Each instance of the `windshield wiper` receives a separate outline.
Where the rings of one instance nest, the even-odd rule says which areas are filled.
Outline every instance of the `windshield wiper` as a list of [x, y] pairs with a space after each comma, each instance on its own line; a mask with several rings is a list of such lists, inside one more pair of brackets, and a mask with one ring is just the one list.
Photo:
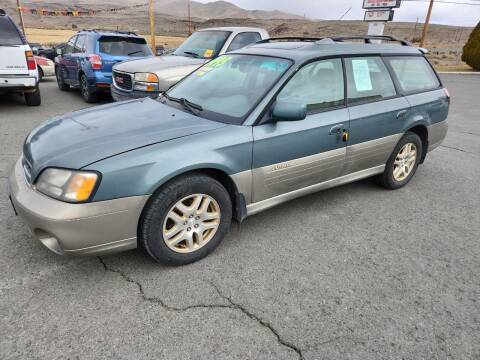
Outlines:
[[186, 109], [193, 114], [198, 116], [199, 112], [203, 112], [203, 108], [201, 105], [194, 103], [190, 101], [185, 98], [175, 98], [170, 96], [166, 94], [163, 94], [164, 97], [171, 101], [179, 103]]
[[200, 55], [194, 52], [188, 51], [183, 51], [183, 53], [187, 55], [191, 55], [195, 58], [200, 58]]
[[128, 56], [139, 53], [143, 52], [143, 50], [139, 50], [137, 51], [131, 52], [126, 55]]

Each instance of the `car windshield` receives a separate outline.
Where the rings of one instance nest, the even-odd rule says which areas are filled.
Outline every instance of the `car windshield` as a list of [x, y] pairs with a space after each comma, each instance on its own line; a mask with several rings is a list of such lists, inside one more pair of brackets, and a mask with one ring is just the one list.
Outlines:
[[186, 56], [205, 59], [206, 58], [212, 58], [217, 56], [231, 33], [224, 31], [201, 31], [195, 33], [188, 38], [173, 54], [179, 56]]
[[0, 19], [0, 45], [23, 45], [24, 41], [21, 36], [18, 30], [12, 21], [7, 17], [2, 16]]
[[101, 53], [108, 54], [114, 56], [148, 56], [152, 54], [151, 51], [146, 42], [143, 38], [122, 37], [116, 36], [102, 36], [99, 40], [99, 50]]
[[252, 110], [287, 70], [291, 66], [292, 61], [285, 59], [262, 56], [246, 55], [224, 55], [213, 60], [197, 70], [166, 93], [163, 99], [167, 98], [169, 104], [175, 103], [177, 107], [181, 106], [200, 116], [217, 121], [234, 124], [241, 124]]

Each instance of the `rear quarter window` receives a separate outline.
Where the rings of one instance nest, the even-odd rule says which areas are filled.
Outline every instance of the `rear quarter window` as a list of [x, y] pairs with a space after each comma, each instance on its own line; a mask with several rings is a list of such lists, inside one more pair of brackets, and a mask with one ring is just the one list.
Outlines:
[[10, 18], [2, 16], [0, 19], [0, 45], [23, 45], [25, 42], [18, 29], [14, 23], [12, 22]]
[[406, 93], [413, 92], [427, 91], [438, 88], [440, 85], [439, 81], [433, 70], [424, 57], [394, 57], [390, 58], [385, 58], [390, 65], [399, 84], [402, 91]]

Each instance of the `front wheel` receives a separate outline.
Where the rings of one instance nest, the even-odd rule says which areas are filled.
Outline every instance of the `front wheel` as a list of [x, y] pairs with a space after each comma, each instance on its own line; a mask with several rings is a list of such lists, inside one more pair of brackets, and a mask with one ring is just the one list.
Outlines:
[[406, 185], [414, 175], [418, 167], [421, 157], [422, 151], [422, 141], [418, 135], [408, 131], [400, 140], [391, 155], [386, 165], [384, 173], [377, 176], [376, 179], [380, 185], [388, 189], [397, 189]]
[[232, 219], [232, 204], [229, 194], [222, 184], [210, 177], [199, 174], [182, 177], [173, 181], [152, 196], [141, 217], [139, 229], [139, 243], [155, 261], [169, 265], [185, 265], [200, 260], [209, 254], [220, 244], [228, 230]]
[[56, 68], [55, 71], [55, 72], [57, 83], [59, 90], [63, 91], [67, 91], [71, 88], [70, 87], [69, 85], [65, 83], [62, 71], [60, 68]]

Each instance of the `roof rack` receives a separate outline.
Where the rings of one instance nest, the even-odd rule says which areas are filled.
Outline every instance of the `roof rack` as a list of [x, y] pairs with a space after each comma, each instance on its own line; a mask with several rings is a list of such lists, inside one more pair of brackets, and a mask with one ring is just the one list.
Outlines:
[[257, 44], [276, 42], [286, 42], [290, 41], [305, 42], [317, 42], [315, 43], [323, 42], [327, 43], [328, 39], [332, 42], [343, 42], [346, 40], [363, 40], [367, 44], [371, 44], [373, 40], [380, 40], [395, 41], [400, 43], [404, 46], [413, 46], [410, 42], [396, 38], [396, 37], [385, 35], [353, 35], [351, 36], [337, 36], [320, 38], [306, 37], [283, 37], [271, 38], [259, 41]]
[[138, 36], [135, 32], [129, 31], [122, 31], [110, 29], [104, 29], [97, 28], [93, 29], [83, 29], [80, 31], [91, 32], [106, 32], [123, 34], [128, 35], [133, 35]]
[[386, 35], [355, 35], [353, 36], [341, 36], [331, 37], [332, 40], [338, 42], [342, 42], [346, 40], [363, 40], [367, 44], [372, 44], [371, 40], [383, 40], [400, 42], [402, 46], [413, 46], [410, 42], [396, 38], [397, 37]]
[[300, 37], [277, 37], [275, 38], [270, 38], [258, 41], [257, 44], [267, 43], [276, 42], [287, 42], [291, 41], [308, 42], [314, 42], [322, 40], [323, 38]]

